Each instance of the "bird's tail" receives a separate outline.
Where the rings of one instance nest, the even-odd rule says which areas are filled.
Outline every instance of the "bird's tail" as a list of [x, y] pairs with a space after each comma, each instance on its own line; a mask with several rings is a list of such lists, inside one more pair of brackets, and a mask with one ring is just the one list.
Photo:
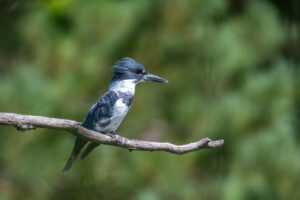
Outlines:
[[65, 173], [71, 168], [72, 164], [76, 159], [81, 150], [87, 142], [87, 141], [84, 140], [78, 137], [77, 136], [75, 143], [75, 144], [72, 151], [71, 155], [68, 160], [63, 170], [63, 173]]
[[90, 143], [86, 148], [84, 152], [81, 154], [80, 158], [83, 159], [95, 148], [101, 144], [94, 143]]

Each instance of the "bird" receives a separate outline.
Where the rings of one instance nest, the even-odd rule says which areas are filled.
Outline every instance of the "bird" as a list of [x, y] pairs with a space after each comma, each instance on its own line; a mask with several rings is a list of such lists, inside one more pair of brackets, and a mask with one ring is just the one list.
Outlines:
[[[116, 135], [116, 131], [120, 125], [130, 109], [135, 92], [135, 88], [138, 83], [148, 81], [164, 83], [168, 83], [168, 80], [152, 74], [148, 73], [141, 64], [132, 58], [125, 57], [115, 63], [112, 67], [114, 73], [107, 92], [102, 96], [99, 99], [90, 109], [83, 121], [82, 126], [86, 128], [100, 133], [101, 134], [106, 134], [112, 137]], [[64, 173], [70, 169], [73, 163], [77, 158], [83, 148], [86, 146], [85, 150], [81, 155], [81, 159], [83, 159], [94, 149], [100, 144], [91, 142], [77, 136], [75, 142], [72, 152], [63, 170]]]

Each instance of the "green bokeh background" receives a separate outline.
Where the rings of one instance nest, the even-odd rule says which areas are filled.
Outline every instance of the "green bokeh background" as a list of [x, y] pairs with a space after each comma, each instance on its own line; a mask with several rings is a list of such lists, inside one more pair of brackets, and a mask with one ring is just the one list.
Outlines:
[[112, 75], [110, 68], [116, 60], [126, 56], [133, 57], [146, 67], [148, 71], [168, 79], [170, 84], [142, 83], [137, 86], [132, 108], [117, 133], [126, 137], [156, 141], [166, 141], [178, 144], [188, 143], [206, 137], [225, 140], [225, 145], [216, 149], [203, 150], [180, 156], [164, 152], [130, 152], [124, 149], [102, 145], [85, 160], [76, 161], [70, 171], [65, 174], [60, 173], [73, 147], [74, 136], [61, 131], [42, 129], [21, 133], [10, 127], [0, 126], [0, 200], [23, 199], [101, 199], [118, 200], [209, 199], [232, 200], [247, 199], [251, 200], [300, 199], [300, 110], [300, 3], [296, 0], [275, 0], [271, 1], [255, 0], [115, 0], [111, 1], [97, 0], [33, 0], [29, 1], [1, 0], [0, 8], [0, 111], [70, 119], [82, 121], [92, 104], [106, 91]]

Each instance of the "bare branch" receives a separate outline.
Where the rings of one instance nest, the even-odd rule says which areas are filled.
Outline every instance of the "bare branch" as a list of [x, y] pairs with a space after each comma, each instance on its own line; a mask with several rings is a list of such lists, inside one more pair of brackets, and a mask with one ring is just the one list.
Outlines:
[[183, 145], [176, 145], [169, 143], [154, 142], [137, 140], [131, 140], [121, 136], [117, 135], [113, 137], [90, 130], [87, 129], [81, 126], [81, 123], [71, 120], [63, 119], [51, 118], [40, 116], [25, 115], [10, 113], [6, 113], [0, 112], [0, 125], [6, 125], [13, 126], [19, 130], [24, 131], [31, 130], [37, 128], [45, 128], [59, 130], [63, 130], [79, 136], [93, 142], [103, 144], [111, 145], [133, 150], [156, 151], [164, 151], [176, 154], [182, 154], [201, 149], [208, 148], [213, 148], [218, 147], [223, 145], [224, 140], [219, 140], [213, 141], [209, 138], [205, 138], [195, 142]]

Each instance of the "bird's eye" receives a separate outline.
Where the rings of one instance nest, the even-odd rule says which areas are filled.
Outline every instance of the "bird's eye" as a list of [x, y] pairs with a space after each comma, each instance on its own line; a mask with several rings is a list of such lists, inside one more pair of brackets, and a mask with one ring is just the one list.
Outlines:
[[137, 71], [136, 69], [136, 74], [143, 74], [143, 70], [139, 69]]

